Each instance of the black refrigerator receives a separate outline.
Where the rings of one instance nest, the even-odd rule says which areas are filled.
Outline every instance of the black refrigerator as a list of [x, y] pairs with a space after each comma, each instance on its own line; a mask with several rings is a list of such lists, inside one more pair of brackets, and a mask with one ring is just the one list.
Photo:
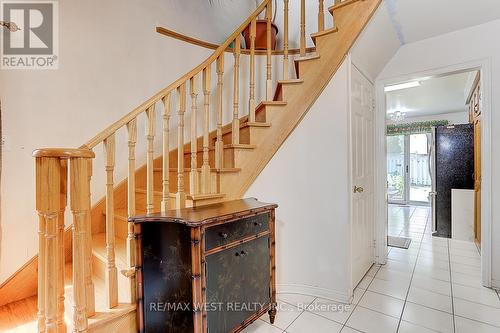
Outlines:
[[474, 189], [474, 128], [472, 124], [460, 124], [462, 125], [444, 126], [438, 126], [435, 130], [435, 154], [434, 158], [435, 162], [435, 202], [434, 206], [435, 226], [435, 231], [434, 236], [451, 238], [451, 214], [452, 210], [451, 203], [451, 199], [452, 189]]

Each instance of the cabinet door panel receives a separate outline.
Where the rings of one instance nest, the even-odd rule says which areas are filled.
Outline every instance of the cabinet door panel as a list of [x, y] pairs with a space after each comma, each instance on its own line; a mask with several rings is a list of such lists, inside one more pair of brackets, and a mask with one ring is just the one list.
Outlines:
[[206, 258], [206, 273], [207, 285], [206, 289], [207, 305], [207, 321], [209, 333], [221, 333], [228, 332], [242, 323], [252, 315], [270, 303], [269, 285], [270, 281], [269, 250], [269, 237], [261, 237], [248, 243], [213, 254]]

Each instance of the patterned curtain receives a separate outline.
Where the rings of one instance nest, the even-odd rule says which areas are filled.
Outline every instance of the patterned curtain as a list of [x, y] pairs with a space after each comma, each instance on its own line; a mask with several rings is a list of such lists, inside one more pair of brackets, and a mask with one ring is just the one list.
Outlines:
[[432, 128], [438, 126], [445, 126], [449, 124], [449, 121], [445, 120], [438, 120], [436, 121], [432, 121], [418, 122], [399, 124], [393, 124], [387, 125], [386, 135], [389, 136], [401, 135], [410, 134], [417, 134], [428, 133], [432, 132]]

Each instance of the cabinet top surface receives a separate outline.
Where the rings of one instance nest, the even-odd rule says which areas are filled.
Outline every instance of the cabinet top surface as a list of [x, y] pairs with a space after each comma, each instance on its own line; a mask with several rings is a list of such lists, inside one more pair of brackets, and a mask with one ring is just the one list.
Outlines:
[[254, 198], [229, 201], [209, 205], [191, 208], [187, 208], [176, 210], [170, 210], [164, 213], [157, 213], [133, 217], [129, 218], [129, 222], [134, 223], [163, 222], [168, 223], [178, 223], [193, 226], [199, 226], [222, 220], [243, 217], [247, 215], [273, 210], [278, 207], [276, 204], [263, 203]]

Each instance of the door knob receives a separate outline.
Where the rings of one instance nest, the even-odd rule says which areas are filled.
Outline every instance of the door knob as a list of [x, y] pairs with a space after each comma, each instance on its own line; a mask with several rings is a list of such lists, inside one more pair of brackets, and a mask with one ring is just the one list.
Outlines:
[[355, 185], [354, 188], [353, 192], [356, 193], [362, 193], [364, 192], [364, 188], [363, 187], [359, 187]]

